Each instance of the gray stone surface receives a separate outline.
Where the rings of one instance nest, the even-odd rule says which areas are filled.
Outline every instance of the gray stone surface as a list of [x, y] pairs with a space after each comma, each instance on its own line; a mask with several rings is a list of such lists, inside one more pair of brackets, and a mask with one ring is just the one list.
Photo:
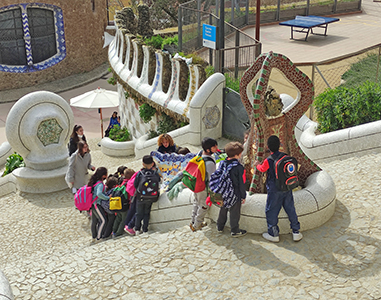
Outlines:
[[7, 279], [3, 272], [0, 269], [0, 300], [13, 300], [14, 298], [11, 288]]
[[[0, 230], [1, 234], [0, 253], [0, 268], [8, 278], [16, 299], [335, 299], [377, 299], [381, 298], [380, 273], [381, 214], [379, 198], [381, 154], [370, 154], [359, 159], [354, 157], [349, 159], [322, 164], [323, 169], [329, 173], [335, 182], [337, 190], [336, 210], [332, 218], [319, 228], [303, 232], [305, 239], [295, 244], [290, 235], [283, 235], [279, 244], [269, 243], [256, 233], [240, 238], [232, 239], [227, 231], [218, 235], [214, 222], [202, 230], [194, 233], [186, 226], [173, 228], [167, 231], [154, 231], [134, 237], [129, 236], [93, 243], [91, 238], [88, 219], [74, 209], [72, 196], [68, 190], [50, 194], [10, 194], [0, 199]], [[89, 141], [95, 166], [104, 165], [114, 172], [117, 166], [124, 164], [137, 170], [141, 165], [140, 161], [105, 157], [96, 145]]]

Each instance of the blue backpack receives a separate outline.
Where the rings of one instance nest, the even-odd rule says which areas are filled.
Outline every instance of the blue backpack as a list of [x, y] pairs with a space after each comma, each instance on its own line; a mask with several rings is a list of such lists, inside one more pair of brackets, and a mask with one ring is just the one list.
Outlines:
[[216, 194], [211, 196], [212, 203], [213, 201], [213, 197], [218, 199], [221, 198], [223, 199], [223, 205], [225, 208], [229, 208], [233, 206], [237, 201], [237, 197], [234, 192], [234, 187], [232, 181], [230, 177], [230, 172], [232, 168], [239, 165], [239, 161], [234, 161], [227, 165], [226, 160], [221, 162], [217, 170], [211, 175], [209, 183], [209, 187], [212, 192]]

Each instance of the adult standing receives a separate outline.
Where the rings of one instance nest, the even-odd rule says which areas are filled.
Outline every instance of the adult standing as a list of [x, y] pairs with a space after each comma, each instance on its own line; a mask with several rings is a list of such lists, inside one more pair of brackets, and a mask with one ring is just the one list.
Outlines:
[[95, 170], [95, 167], [91, 163], [91, 158], [90, 151], [86, 142], [80, 141], [78, 144], [78, 148], [71, 156], [69, 160], [69, 166], [66, 175], [65, 179], [68, 184], [72, 189], [73, 193], [78, 189], [83, 186], [88, 182], [89, 178], [88, 174], [88, 170]]
[[75, 125], [73, 129], [73, 131], [70, 137], [69, 146], [68, 144], [69, 152], [69, 156], [71, 156], [78, 148], [78, 144], [81, 140], [82, 141], [86, 143], [86, 136], [85, 138], [83, 127], [80, 125]]
[[105, 132], [105, 136], [108, 137], [109, 135], [110, 130], [112, 129], [114, 125], [119, 125], [120, 127], [120, 119], [117, 114], [119, 114], [115, 111], [114, 111], [110, 119], [110, 122]]

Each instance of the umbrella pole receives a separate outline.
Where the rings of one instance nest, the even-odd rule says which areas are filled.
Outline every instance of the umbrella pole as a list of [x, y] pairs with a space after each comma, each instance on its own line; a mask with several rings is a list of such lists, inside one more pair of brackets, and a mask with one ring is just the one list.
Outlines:
[[102, 112], [102, 108], [99, 109], [100, 114], [101, 128], [101, 132], [102, 140], [104, 136], [103, 131], [103, 125]]

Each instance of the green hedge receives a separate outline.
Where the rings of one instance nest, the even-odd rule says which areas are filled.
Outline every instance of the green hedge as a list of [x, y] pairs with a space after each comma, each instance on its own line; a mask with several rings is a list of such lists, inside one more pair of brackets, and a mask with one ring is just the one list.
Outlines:
[[319, 124], [318, 130], [322, 133], [333, 131], [350, 127], [374, 121], [381, 119], [381, 85], [367, 81], [359, 86], [351, 88], [341, 87], [334, 89], [328, 90], [316, 97], [314, 103], [317, 114], [317, 120]]

